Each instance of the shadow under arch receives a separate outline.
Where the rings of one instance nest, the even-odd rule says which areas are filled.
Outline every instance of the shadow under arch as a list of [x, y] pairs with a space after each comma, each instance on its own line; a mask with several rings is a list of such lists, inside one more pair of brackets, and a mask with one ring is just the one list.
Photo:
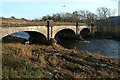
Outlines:
[[66, 28], [68, 29], [63, 29], [59, 31], [55, 34], [54, 39], [56, 39], [58, 41], [60, 39], [74, 39], [75, 35], [75, 33], [72, 29]]
[[90, 29], [86, 28], [85, 28], [80, 31], [80, 35], [84, 38], [87, 38], [90, 34]]
[[48, 44], [48, 43], [47, 39], [45, 35], [39, 32], [33, 31], [24, 31], [29, 34], [30, 37], [29, 38], [30, 44]]

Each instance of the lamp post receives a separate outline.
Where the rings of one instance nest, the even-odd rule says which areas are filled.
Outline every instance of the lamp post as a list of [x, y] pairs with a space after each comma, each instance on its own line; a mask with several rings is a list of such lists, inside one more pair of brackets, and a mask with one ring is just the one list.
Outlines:
[[53, 26], [52, 24], [51, 28], [51, 37], [49, 36], [50, 34], [49, 30], [50, 26], [50, 23], [49, 22], [53, 20], [47, 20], [47, 38], [50, 45], [56, 45], [57, 41], [53, 38], [52, 39], [53, 35], [52, 37], [53, 32], [52, 34], [53, 30], [52, 32]]
[[78, 22], [76, 22], [76, 35], [78, 35]]
[[[52, 20], [47, 20], [47, 36], [48, 42], [50, 39], [50, 21], [54, 21]], [[54, 26], [51, 26], [51, 38], [52, 36], [52, 27]]]
[[47, 38], [49, 42], [49, 20], [47, 20]]

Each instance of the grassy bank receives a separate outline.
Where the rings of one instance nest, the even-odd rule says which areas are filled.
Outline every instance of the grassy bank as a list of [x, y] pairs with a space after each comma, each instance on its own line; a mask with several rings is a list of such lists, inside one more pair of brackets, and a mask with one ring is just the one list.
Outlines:
[[[2, 18], [2, 27], [18, 27], [31, 26], [46, 26], [47, 24], [47, 22], [45, 21], [28, 21], [24, 19], [16, 19], [6, 18]], [[74, 26], [77, 24], [75, 23], [61, 22], [50, 22], [50, 26], [55, 26], [68, 25]], [[79, 23], [79, 25], [83, 26], [87, 24], [84, 23]]]
[[119, 79], [120, 77], [120, 66], [118, 62], [118, 59], [111, 58], [109, 57], [105, 57], [101, 55], [87, 52], [72, 50], [74, 49], [66, 49], [58, 45], [54, 46], [36, 45], [25, 45], [18, 43], [3, 43], [2, 46], [2, 53], [3, 55], [2, 60], [3, 78], [9, 78], [7, 77], [16, 78], [39, 78], [44, 79], [42, 78], [56, 79], [61, 78], [65, 79], [80, 78], [102, 78], [115, 78]]
[[18, 37], [11, 35], [9, 35], [2, 38], [2, 43], [20, 43], [25, 44], [25, 41], [28, 39]]
[[101, 28], [99, 27], [95, 33], [93, 35], [94, 38], [103, 38], [112, 39], [120, 41], [120, 34], [119, 36], [120, 32], [120, 27], [107, 27]]

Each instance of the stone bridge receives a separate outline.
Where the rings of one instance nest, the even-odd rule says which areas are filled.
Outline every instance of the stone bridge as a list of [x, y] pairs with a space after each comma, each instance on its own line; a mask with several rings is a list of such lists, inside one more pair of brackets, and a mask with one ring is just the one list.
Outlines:
[[[61, 36], [65, 36], [63, 35], [69, 36], [74, 34], [74, 36], [80, 35], [84, 34], [85, 31], [90, 32], [91, 32], [91, 26], [77, 26], [79, 25], [73, 26], [49, 26], [49, 22], [47, 26], [34, 26], [20, 27], [1, 27], [1, 31], [2, 29], [0, 39], [1, 39], [6, 36], [11, 34], [14, 33], [18, 32], [23, 31], [27, 32], [30, 36], [29, 40], [30, 38], [32, 40], [39, 39], [38, 42], [41, 38], [43, 40], [41, 41], [46, 41], [47, 39], [47, 41], [51, 39], [52, 37], [54, 39], [57, 34], [61, 32]], [[67, 35], [65, 34], [69, 34], [70, 32], [70, 35]]]

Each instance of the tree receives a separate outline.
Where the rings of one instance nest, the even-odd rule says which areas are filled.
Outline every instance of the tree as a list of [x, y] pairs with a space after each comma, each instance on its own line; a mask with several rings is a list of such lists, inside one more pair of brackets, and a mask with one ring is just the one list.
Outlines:
[[97, 16], [98, 14], [99, 24], [97, 24], [101, 27], [105, 27], [109, 25], [109, 23], [108, 18], [115, 15], [115, 9], [111, 9], [103, 7], [99, 7], [101, 8], [97, 8]]
[[78, 18], [78, 16], [74, 14], [71, 16], [72, 22], [74, 22], [74, 23], [79, 21]]
[[11, 19], [15, 19], [15, 17], [13, 16], [11, 16]]
[[79, 22], [86, 23], [88, 24], [86, 25], [90, 25], [92, 21], [93, 22], [97, 19], [97, 15], [87, 10], [78, 10], [80, 11], [76, 11], [72, 14], [76, 14], [77, 15], [79, 20], [81, 21]]
[[88, 11], [87, 13], [86, 11], [86, 21], [88, 25], [92, 25], [90, 24], [94, 22], [97, 20], [97, 15]]
[[23, 18], [20, 19], [27, 21], [27, 19]]

